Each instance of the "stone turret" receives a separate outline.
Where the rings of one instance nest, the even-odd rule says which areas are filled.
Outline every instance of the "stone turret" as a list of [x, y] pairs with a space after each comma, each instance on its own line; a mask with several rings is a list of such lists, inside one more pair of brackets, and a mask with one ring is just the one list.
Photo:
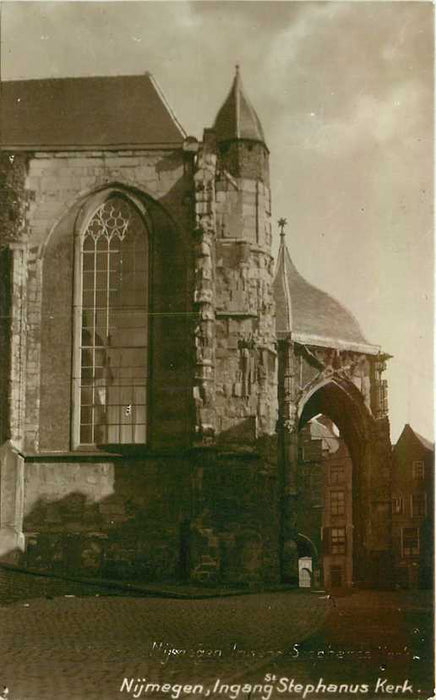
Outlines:
[[216, 139], [217, 159], [216, 202], [216, 267], [215, 290], [216, 320], [216, 397], [218, 433], [233, 435], [237, 425], [247, 437], [274, 433], [276, 417], [276, 368], [274, 344], [274, 303], [272, 290], [273, 270], [271, 250], [270, 199], [268, 152], [261, 123], [243, 89], [238, 66], [232, 87], [216, 118], [213, 130]]
[[239, 66], [236, 66], [236, 72], [231, 89], [216, 118], [214, 128], [222, 162], [228, 173], [236, 178], [246, 178], [263, 182], [267, 186], [269, 186], [269, 153], [266, 143], [262, 126], [257, 114], [244, 92], [240, 75]]
[[277, 412], [277, 397], [273, 283], [273, 260], [271, 254], [271, 237], [268, 151], [260, 121], [243, 90], [238, 67], [231, 89], [216, 118], [213, 129], [207, 129], [196, 162], [196, 226], [198, 242], [196, 304], [199, 314], [196, 338], [196, 437], [251, 443], [261, 436], [274, 434]]
[[199, 449], [193, 451], [194, 517], [191, 522], [191, 578], [198, 580], [248, 581], [254, 584], [262, 580], [277, 582], [279, 578], [279, 516], [277, 480], [276, 429], [278, 406], [273, 287], [273, 262], [271, 251], [270, 203], [268, 153], [260, 121], [243, 91], [238, 69], [230, 92], [219, 112], [212, 129], [206, 129], [195, 162], [195, 285], [194, 296], [195, 326], [195, 374], [194, 397], [196, 421], [194, 443]]

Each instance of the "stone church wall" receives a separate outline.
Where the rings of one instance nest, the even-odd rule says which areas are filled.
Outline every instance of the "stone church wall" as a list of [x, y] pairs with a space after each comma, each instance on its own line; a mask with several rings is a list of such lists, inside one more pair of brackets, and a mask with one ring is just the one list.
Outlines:
[[58, 573], [156, 581], [192, 580], [202, 584], [228, 583], [245, 585], [279, 581], [278, 561], [277, 518], [270, 513], [277, 513], [277, 489], [274, 465], [255, 455], [221, 455], [207, 452], [184, 456], [170, 456], [145, 459], [117, 458], [113, 461], [91, 458], [74, 461], [39, 458], [25, 463], [24, 490], [24, 529], [26, 536], [26, 550], [19, 563], [35, 570], [51, 570]]
[[[133, 578], [149, 581], [193, 580], [205, 584], [223, 583], [260, 585], [261, 581], [278, 581], [278, 504], [274, 436], [263, 447], [258, 435], [273, 435], [276, 417], [276, 365], [271, 293], [272, 259], [268, 251], [270, 234], [266, 188], [259, 182], [256, 192], [244, 185], [240, 222], [250, 227], [249, 242], [230, 250], [214, 246], [213, 257], [217, 286], [215, 329], [218, 342], [213, 354], [217, 364], [216, 389], [217, 440], [225, 443], [220, 447], [189, 449], [194, 425], [192, 391], [194, 371], [194, 223], [192, 219], [192, 154], [157, 152], [41, 153], [6, 161], [5, 168], [16, 189], [9, 198], [14, 224], [10, 239], [23, 247], [22, 265], [11, 266], [8, 249], [2, 252], [6, 271], [22, 275], [13, 288], [21, 290], [11, 305], [23, 310], [26, 325], [25, 342], [14, 366], [23, 380], [14, 393], [22, 409], [21, 424], [15, 426], [25, 457], [22, 471], [24, 552], [18, 556], [18, 562], [28, 568], [80, 575]], [[146, 450], [134, 449], [119, 457], [99, 452], [81, 454], [71, 450], [74, 257], [74, 234], [79, 210], [89, 195], [107, 186], [120, 187], [143, 198], [152, 226], [152, 318], [150, 436]], [[7, 386], [11, 374], [5, 361], [3, 383]], [[214, 207], [226, 204], [218, 194]], [[8, 348], [10, 340], [6, 332], [2, 337]], [[6, 291], [12, 289], [5, 275]]]
[[[177, 237], [156, 203], [151, 204], [155, 226], [160, 231], [154, 242], [154, 297], [157, 301], [154, 328], [155, 343], [154, 376], [156, 391], [155, 431], [157, 441], [173, 442], [173, 436], [187, 431], [186, 419], [190, 376], [188, 338], [190, 330], [186, 316], [176, 314], [188, 310], [190, 305], [191, 254], [188, 243], [191, 224], [187, 197], [189, 193], [189, 162], [181, 151], [176, 153], [160, 152], [86, 153], [38, 154], [28, 160], [24, 187], [29, 204], [21, 237], [28, 244], [27, 295], [26, 421], [25, 444], [27, 450], [68, 450], [70, 438], [72, 318], [73, 288], [74, 228], [79, 207], [89, 193], [110, 184], [117, 183], [127, 188], [133, 188], [163, 205], [177, 224]], [[174, 354], [175, 343], [180, 350]]]
[[178, 457], [149, 459], [125, 459], [90, 461], [74, 461], [26, 462], [25, 470], [24, 526], [27, 544], [22, 562], [32, 569], [47, 569], [47, 563], [53, 571], [81, 575], [130, 578], [151, 581], [175, 580], [180, 577], [180, 543], [181, 523], [188, 518], [191, 510], [190, 472], [189, 463]]

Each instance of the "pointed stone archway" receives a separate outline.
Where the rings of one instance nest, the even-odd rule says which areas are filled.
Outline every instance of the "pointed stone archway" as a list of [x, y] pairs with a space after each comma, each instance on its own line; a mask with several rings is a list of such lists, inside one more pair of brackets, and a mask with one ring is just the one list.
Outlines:
[[353, 465], [353, 509], [354, 527], [353, 542], [354, 585], [377, 587], [391, 586], [391, 518], [390, 499], [391, 453], [387, 412], [387, 386], [382, 377], [388, 357], [380, 348], [367, 342], [355, 318], [348, 310], [327, 294], [309, 284], [298, 272], [293, 264], [282, 235], [274, 284], [279, 368], [279, 442], [281, 509], [281, 574], [284, 581], [295, 581], [298, 561], [297, 544], [296, 502], [299, 497], [297, 482], [298, 448], [298, 433], [304, 424], [321, 412], [337, 425], [349, 449]]
[[298, 404], [298, 429], [319, 413], [326, 415], [336, 424], [349, 450], [353, 466], [353, 540], [350, 544], [353, 549], [353, 560], [354, 580], [357, 585], [373, 585], [382, 586], [390, 583], [391, 520], [390, 505], [390, 445], [386, 422], [375, 420], [365, 405], [361, 394], [351, 381], [334, 374], [330, 380], [321, 382], [303, 395]]

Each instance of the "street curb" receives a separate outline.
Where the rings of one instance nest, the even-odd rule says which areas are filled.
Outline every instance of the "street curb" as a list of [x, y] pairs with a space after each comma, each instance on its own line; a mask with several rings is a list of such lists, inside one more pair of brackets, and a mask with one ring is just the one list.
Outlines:
[[[311, 592], [311, 589], [303, 589], [286, 584], [280, 584], [276, 586], [264, 587], [257, 589], [214, 589], [202, 591], [196, 588], [195, 591], [176, 591], [169, 588], [109, 579], [98, 579], [59, 574], [20, 567], [8, 563], [0, 562], [0, 569], [37, 577], [68, 581], [103, 588], [127, 591], [140, 594], [144, 596], [186, 600], [195, 599], [209, 599], [223, 597], [233, 597], [245, 595], [252, 595], [265, 593], [284, 592], [304, 593]], [[323, 591], [316, 591], [317, 594]]]

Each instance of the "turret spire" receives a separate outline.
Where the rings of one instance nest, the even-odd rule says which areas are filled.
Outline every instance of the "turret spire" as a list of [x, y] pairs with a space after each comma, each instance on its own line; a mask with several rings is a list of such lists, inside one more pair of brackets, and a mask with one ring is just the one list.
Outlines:
[[265, 143], [265, 139], [260, 121], [253, 107], [244, 92], [240, 72], [239, 64], [235, 65], [235, 75], [231, 89], [215, 120], [214, 128], [218, 142], [237, 140], [248, 140]]
[[285, 230], [285, 226], [286, 228], [288, 222], [286, 218], [281, 217], [277, 222], [280, 229], [281, 245], [285, 245], [285, 235], [286, 237]]

